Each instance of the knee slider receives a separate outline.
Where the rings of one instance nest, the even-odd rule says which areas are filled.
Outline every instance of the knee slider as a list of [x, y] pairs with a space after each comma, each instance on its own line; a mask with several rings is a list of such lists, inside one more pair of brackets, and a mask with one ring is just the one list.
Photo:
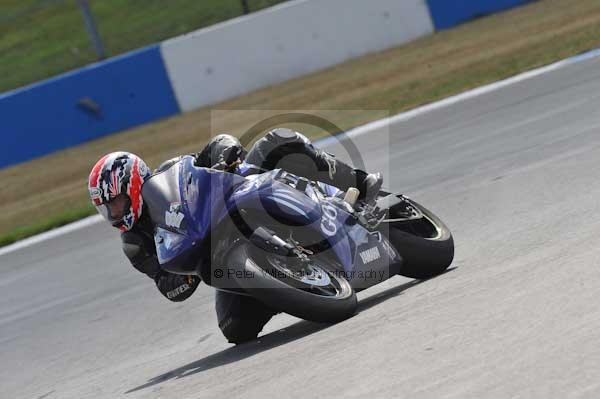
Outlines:
[[221, 330], [228, 342], [237, 344], [249, 341], [255, 339], [261, 331], [263, 326], [249, 320], [233, 317], [229, 317], [218, 324]]

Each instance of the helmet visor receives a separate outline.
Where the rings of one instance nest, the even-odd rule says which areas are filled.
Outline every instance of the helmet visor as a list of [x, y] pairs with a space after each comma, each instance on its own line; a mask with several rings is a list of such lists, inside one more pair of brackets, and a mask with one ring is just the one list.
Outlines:
[[107, 203], [95, 206], [100, 215], [112, 225], [118, 227], [122, 222], [124, 217], [128, 211], [131, 205], [129, 197], [125, 194], [119, 194], [118, 196], [112, 199]]

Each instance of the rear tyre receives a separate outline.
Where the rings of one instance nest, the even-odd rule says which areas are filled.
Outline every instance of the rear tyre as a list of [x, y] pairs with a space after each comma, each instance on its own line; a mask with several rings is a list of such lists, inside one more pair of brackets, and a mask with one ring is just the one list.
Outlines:
[[419, 219], [395, 222], [390, 223], [384, 228], [391, 242], [399, 251], [403, 259], [403, 263], [399, 274], [409, 278], [422, 279], [427, 279], [443, 273], [450, 265], [454, 256], [454, 246], [452, 234], [444, 223], [430, 211], [415, 201], [406, 199], [423, 217]]

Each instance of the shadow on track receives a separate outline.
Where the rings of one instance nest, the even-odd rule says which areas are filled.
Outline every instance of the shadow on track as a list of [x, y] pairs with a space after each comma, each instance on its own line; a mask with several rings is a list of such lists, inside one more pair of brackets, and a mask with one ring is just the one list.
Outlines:
[[[335, 324], [318, 323], [302, 320], [287, 327], [260, 337], [256, 340], [229, 348], [155, 377], [144, 384], [125, 392], [126, 394], [134, 392], [174, 379], [178, 379], [238, 361], [269, 350], [331, 327]], [[385, 301], [401, 294], [406, 290], [428, 280], [415, 280], [390, 288], [382, 292], [364, 299], [359, 302], [357, 314], [365, 311]], [[450, 268], [444, 274], [456, 268]]]

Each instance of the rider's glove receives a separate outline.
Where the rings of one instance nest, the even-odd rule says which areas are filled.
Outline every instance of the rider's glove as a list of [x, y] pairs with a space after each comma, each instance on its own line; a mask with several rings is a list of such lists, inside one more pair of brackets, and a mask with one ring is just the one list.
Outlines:
[[234, 169], [241, 162], [243, 155], [243, 151], [241, 147], [235, 146], [231, 146], [223, 150], [223, 151], [219, 156], [216, 163], [211, 167], [219, 170], [225, 170], [229, 171]]
[[200, 277], [192, 275], [180, 275], [161, 271], [155, 278], [156, 284], [160, 292], [168, 299], [175, 302], [183, 301], [190, 297], [196, 289], [201, 281]]

